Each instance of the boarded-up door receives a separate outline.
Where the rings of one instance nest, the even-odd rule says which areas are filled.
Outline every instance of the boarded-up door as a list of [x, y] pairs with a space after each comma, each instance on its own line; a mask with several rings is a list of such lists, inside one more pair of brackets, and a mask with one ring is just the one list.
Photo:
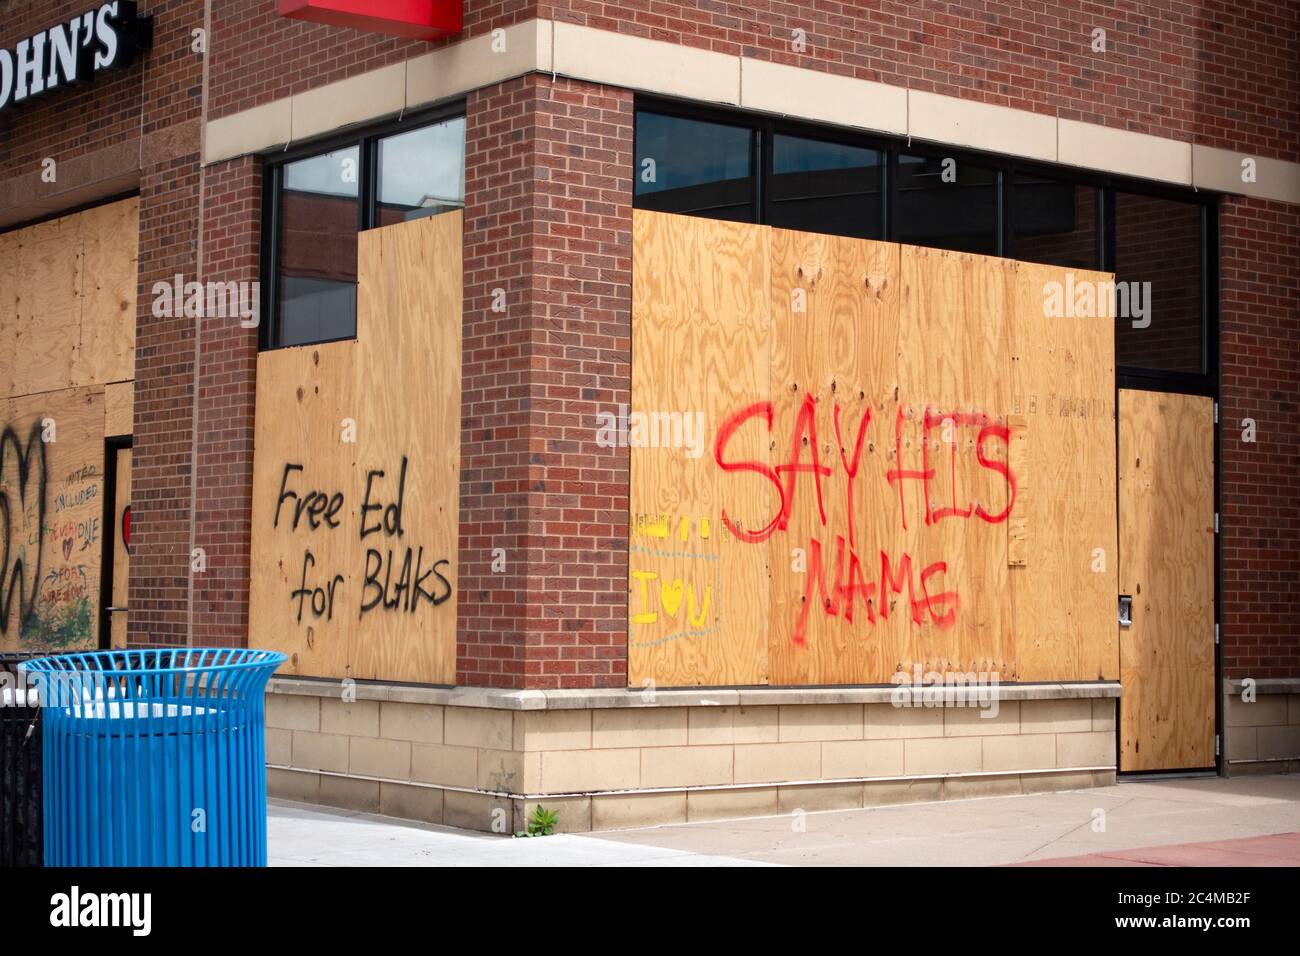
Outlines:
[[1121, 628], [1120, 771], [1143, 771], [1203, 768], [1214, 765], [1214, 534], [1213, 403], [1208, 397], [1121, 390], [1119, 397], [1119, 553], [1121, 594], [1132, 598], [1131, 626]]

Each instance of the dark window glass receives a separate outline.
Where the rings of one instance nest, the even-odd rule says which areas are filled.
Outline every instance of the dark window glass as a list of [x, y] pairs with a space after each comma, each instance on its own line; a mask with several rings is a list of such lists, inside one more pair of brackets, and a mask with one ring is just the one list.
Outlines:
[[272, 199], [278, 214], [276, 232], [268, 246], [268, 261], [275, 270], [271, 291], [275, 298], [264, 344], [273, 348], [353, 338], [356, 334], [357, 232], [464, 207], [465, 118], [457, 116], [383, 135], [358, 135], [356, 142], [328, 152], [269, 167], [269, 180], [276, 191]]
[[282, 187], [279, 199], [277, 344], [288, 346], [355, 336], [355, 312], [360, 152], [356, 146], [286, 164], [282, 172]]
[[784, 135], [775, 135], [772, 147], [772, 175], [770, 189], [770, 224], [777, 227], [863, 238], [881, 238], [883, 234], [881, 191], [881, 153], [872, 149]]
[[896, 229], [898, 242], [991, 255], [998, 254], [998, 206], [997, 171], [956, 159], [933, 158], [902, 154], [898, 158]]
[[754, 133], [746, 128], [639, 111], [636, 120], [635, 204], [639, 208], [735, 221], [754, 221]]
[[1117, 356], [1120, 365], [1168, 371], [1199, 373], [1203, 372], [1202, 331], [1201, 206], [1192, 204], [1116, 191], [1115, 196], [1115, 247]]
[[1024, 261], [1090, 270], [1099, 268], [1098, 243], [1097, 188], [1020, 173], [1015, 178], [1012, 193], [1012, 257]]
[[381, 139], [378, 144], [378, 195], [376, 215], [378, 227], [463, 207], [464, 202], [464, 173], [465, 121], [462, 116], [446, 121]]

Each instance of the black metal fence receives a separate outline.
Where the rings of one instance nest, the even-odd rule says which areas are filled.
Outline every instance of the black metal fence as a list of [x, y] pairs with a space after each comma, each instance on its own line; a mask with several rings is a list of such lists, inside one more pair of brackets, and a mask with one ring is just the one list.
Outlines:
[[38, 655], [18, 653], [0, 653], [0, 672], [8, 675], [0, 679], [0, 867], [41, 866], [43, 856], [41, 734], [40, 712], [26, 684], [18, 675], [18, 663]]

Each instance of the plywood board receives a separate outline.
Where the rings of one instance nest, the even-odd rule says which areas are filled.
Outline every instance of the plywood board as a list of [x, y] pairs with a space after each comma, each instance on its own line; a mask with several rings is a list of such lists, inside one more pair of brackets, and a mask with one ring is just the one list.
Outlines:
[[[368, 231], [360, 236], [358, 254], [358, 322], [356, 399], [360, 413], [356, 446], [358, 481], [374, 490], [370, 499], [390, 509], [400, 501], [403, 513], [396, 529], [387, 520], [389, 512], [371, 514], [363, 523], [375, 529], [360, 539], [363, 599], [370, 608], [359, 622], [352, 664], [360, 673], [454, 684], [457, 606], [455, 581], [459, 520], [462, 290], [463, 286], [461, 213], [456, 213]], [[400, 598], [399, 582], [409, 565], [413, 590]], [[420, 678], [394, 676], [419, 673]]]
[[96, 389], [70, 389], [17, 399], [0, 399], [0, 510], [9, 517], [0, 529], [8, 534], [0, 549], [5, 561], [0, 568], [0, 650], [70, 650], [96, 647], [98, 637], [103, 534], [103, 392]]
[[75, 384], [74, 373], [81, 339], [82, 241], [77, 217], [67, 217], [31, 226], [19, 232], [16, 269], [17, 287], [17, 330], [14, 343], [15, 359], [8, 395], [24, 395], [68, 388]]
[[263, 352], [258, 356], [252, 516], [252, 543], [250, 593], [250, 645], [288, 653], [291, 672], [315, 676], [358, 677], [350, 670], [359, 611], [357, 551], [361, 489], [357, 474], [357, 444], [343, 440], [345, 421], [358, 418], [356, 343], [351, 341]]
[[0, 235], [0, 393], [9, 397], [130, 380], [134, 374], [138, 247], [138, 198], [130, 198]]
[[[633, 269], [633, 402], [625, 423], [618, 421], [612, 439], [630, 444], [632, 508], [629, 549], [629, 680], [632, 685], [766, 684], [767, 550], [740, 541], [726, 526], [748, 533], [762, 526], [778, 503], [762, 480], [735, 481], [723, 491], [711, 439], [732, 415], [768, 395], [769, 283], [767, 248], [763, 236], [750, 227], [722, 222], [638, 215], [634, 219], [634, 245], [653, 267]], [[728, 461], [768, 461], [767, 433], [751, 420], [724, 449]]]
[[133, 435], [134, 385], [132, 381], [110, 383], [105, 386], [105, 420], [104, 433], [106, 437], [117, 437]]
[[1214, 765], [1214, 586], [1213, 407], [1209, 397], [1122, 390], [1119, 397], [1120, 590], [1133, 597], [1132, 626], [1120, 631], [1123, 695], [1120, 702], [1120, 768], [1124, 772], [1205, 768]]
[[462, 216], [454, 213], [368, 231], [360, 238], [357, 340], [265, 352], [258, 359], [249, 644], [283, 651], [291, 657], [284, 672], [314, 676], [438, 683], [454, 683], [458, 514], [462, 268]]
[[82, 243], [82, 278], [80, 308], [80, 339], [73, 375], [74, 385], [127, 381], [134, 377], [139, 225], [138, 197], [93, 208], [75, 216]]
[[[1098, 679], [1119, 673], [1113, 626], [1115, 559], [1112, 320], [1103, 316], [1062, 329], [1045, 319], [1041, 283], [1065, 273], [994, 258], [635, 211], [633, 264], [633, 409], [680, 411], [684, 399], [703, 405], [713, 456], [695, 460], [632, 440], [628, 679], [680, 685], [881, 683], [923, 672], [997, 674], [1000, 680]], [[722, 612], [708, 640], [684, 640], [653, 613], [682, 604], [677, 587], [689, 578], [685, 562], [717, 557], [722, 609], [734, 608], [737, 579], [747, 617]], [[707, 515], [715, 523], [742, 510], [748, 519], [712, 549], [686, 547], [691, 531], [649, 567], [642, 537], [674, 538], [683, 514]], [[765, 304], [756, 291], [760, 261], [768, 263], [770, 298]], [[1096, 546], [1110, 549], [1099, 571], [1087, 561]], [[765, 551], [766, 574], [746, 561]], [[1024, 469], [1027, 491], [1021, 498], [1016, 475]], [[718, 308], [720, 286], [734, 293]]]
[[1114, 623], [1117, 577], [1115, 489], [1114, 350], [1113, 318], [1102, 316], [1064, 318], [1048, 314], [1043, 301], [1055, 284], [1109, 283], [1110, 275], [1016, 262], [1018, 277], [1016, 320], [1012, 328], [1012, 413], [1026, 418], [1026, 453], [1032, 490], [1021, 502], [1017, 513], [1033, 530], [1023, 565], [1011, 568], [1011, 593], [1019, 679], [1030, 681], [1117, 679], [1119, 662]]
[[879, 616], [879, 597], [860, 593], [836, 598], [835, 583], [857, 568], [865, 581], [878, 578], [881, 547], [888, 548], [900, 526], [884, 479], [891, 445], [880, 437], [891, 430], [897, 405], [897, 356], [899, 329], [899, 246], [774, 229], [771, 234], [773, 332], [771, 395], [775, 408], [773, 460], [784, 468], [792, 464], [826, 473], [815, 480], [812, 471], [781, 471], [789, 499], [789, 524], [771, 540], [772, 584], [769, 654], [773, 684], [852, 683], [868, 673], [890, 673], [897, 665], [902, 621]]

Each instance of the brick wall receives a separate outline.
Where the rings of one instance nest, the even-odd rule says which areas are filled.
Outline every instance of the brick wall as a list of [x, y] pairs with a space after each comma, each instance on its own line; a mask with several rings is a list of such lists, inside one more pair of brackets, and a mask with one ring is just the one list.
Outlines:
[[[531, 416], [530, 370], [533, 350], [535, 147], [531, 129], [536, 120], [536, 78], [522, 78], [472, 93], [467, 102], [466, 141], [466, 181], [460, 511], [458, 560], [457, 683], [504, 687], [522, 687], [525, 635], [524, 616], [531, 585], [528, 572], [529, 500], [526, 471], [531, 450], [528, 440]], [[492, 572], [493, 550], [504, 549], [504, 573]], [[492, 311], [495, 289], [504, 290], [505, 311]]]
[[[204, 550], [206, 569], [194, 576], [194, 643], [233, 646], [244, 644], [247, 634], [255, 387], [258, 329], [243, 327], [237, 317], [209, 317], [201, 324], [200, 345], [195, 546]], [[206, 169], [204, 185], [203, 279], [222, 282], [254, 282], [260, 280], [261, 163], [253, 158], [244, 158]]]
[[189, 635], [189, 578], [194, 456], [194, 390], [195, 386], [194, 321], [182, 315], [158, 318], [153, 315], [153, 287], [156, 281], [171, 283], [176, 274], [195, 280], [198, 263], [200, 189], [199, 144], [203, 60], [190, 51], [191, 31], [203, 23], [203, 3], [198, 0], [172, 0], [149, 5], [155, 19], [153, 52], [147, 54], [140, 93], [146, 111], [141, 121], [143, 135], [171, 145], [160, 156], [141, 151], [139, 274], [135, 382], [135, 420], [132, 469], [132, 564], [129, 582], [128, 642], [134, 645], [184, 645]]
[[[798, 5], [772, 0], [686, 0], [673, 4], [579, 0], [465, 0], [466, 35], [539, 17], [977, 100], [1233, 149], [1245, 148], [1264, 156], [1290, 158], [1300, 131], [1299, 9], [1281, 0], [1216, 1], [1197, 4], [1176, 0], [1079, 4], [1013, 0], [975, 4], [890, 2], [856, 5], [824, 0]], [[212, 116], [219, 116], [401, 60], [430, 45], [280, 19], [272, 3], [255, 0], [219, 0], [214, 5]], [[1107, 53], [1091, 52], [1092, 30], [1107, 30]], [[806, 32], [806, 51], [794, 53], [791, 37], [797, 28]]]
[[630, 402], [631, 300], [632, 96], [627, 91], [562, 80], [538, 82], [537, 162], [536, 317], [540, 327], [532, 392], [534, 417], [528, 478], [533, 500], [535, 602], [529, 607], [531, 649], [526, 671], [530, 687], [606, 687], [626, 684], [626, 631], [629, 451], [596, 445], [596, 414]]
[[[1300, 207], [1236, 198], [1223, 203], [1221, 219], [1221, 339], [1222, 636], [1224, 677], [1300, 677], [1300, 472], [1300, 433], [1295, 426], [1300, 400]], [[1256, 443], [1244, 443], [1242, 421], [1249, 417], [1257, 423]]]
[[213, 4], [212, 49], [209, 115], [214, 118], [396, 63], [445, 45], [535, 16], [536, 4], [530, 0], [464, 0], [464, 33], [433, 43], [399, 38], [279, 17], [275, 0], [217, 0]]
[[[617, 686], [625, 682], [627, 451], [596, 447], [595, 413], [630, 400], [630, 358], [631, 96], [587, 84], [530, 76], [477, 92], [467, 102], [465, 290], [458, 682], [510, 687]], [[505, 574], [490, 570], [495, 548], [505, 550]], [[505, 290], [505, 312], [492, 311], [494, 289]]]
[[[557, 0], [537, 4], [537, 16], [722, 52], [773, 61], [1078, 120], [1236, 149], [1244, 143], [1261, 155], [1293, 159], [1300, 128], [1300, 71], [1297, 66], [1300, 8], [1283, 0], [1215, 0], [1194, 4], [1176, 0], [1079, 4], [1011, 0], [974, 3], [926, 2], [841, 3], [830, 0], [793, 4], [777, 0], [686, 0], [673, 4]], [[1097, 27], [1107, 30], [1107, 53], [1092, 53], [1091, 33]], [[807, 50], [799, 54], [791, 49], [795, 29], [805, 30]]]

